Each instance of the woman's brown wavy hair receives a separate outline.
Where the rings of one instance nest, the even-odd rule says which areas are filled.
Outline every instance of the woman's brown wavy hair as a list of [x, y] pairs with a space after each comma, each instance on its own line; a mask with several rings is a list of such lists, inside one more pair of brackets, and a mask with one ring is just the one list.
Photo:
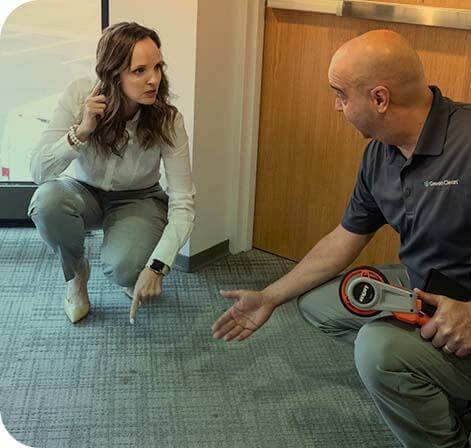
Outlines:
[[[108, 157], [113, 153], [122, 156], [129, 140], [129, 134], [126, 129], [126, 122], [125, 109], [126, 97], [121, 88], [120, 74], [130, 66], [133, 49], [137, 42], [147, 38], [152, 39], [160, 50], [161, 44], [159, 36], [155, 31], [133, 22], [120, 22], [105, 29], [97, 45], [96, 58], [96, 72], [101, 86], [100, 93], [106, 96], [108, 100], [104, 117], [99, 120], [97, 127], [90, 137], [91, 143], [95, 144], [99, 154]], [[140, 105], [140, 114], [136, 130], [136, 136], [140, 145], [146, 150], [157, 144], [166, 144], [173, 147], [175, 134], [174, 123], [177, 112], [177, 108], [169, 103], [169, 83], [162, 66], [161, 81], [158, 90], [155, 103], [151, 105]]]

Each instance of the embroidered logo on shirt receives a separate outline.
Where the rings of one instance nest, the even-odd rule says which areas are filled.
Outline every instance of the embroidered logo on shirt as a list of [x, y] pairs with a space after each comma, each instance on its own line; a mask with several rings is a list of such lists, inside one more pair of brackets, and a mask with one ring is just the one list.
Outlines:
[[432, 181], [424, 181], [424, 185], [426, 188], [431, 187], [441, 187], [446, 186], [459, 185], [459, 179], [455, 179], [451, 180], [447, 179], [448, 180]]

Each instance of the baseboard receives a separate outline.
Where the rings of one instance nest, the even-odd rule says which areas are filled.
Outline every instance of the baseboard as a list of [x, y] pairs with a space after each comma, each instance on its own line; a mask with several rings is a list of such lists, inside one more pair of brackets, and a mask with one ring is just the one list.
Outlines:
[[35, 227], [34, 223], [29, 219], [12, 219], [14, 220], [8, 219], [9, 220], [0, 219], [0, 228], [4, 227], [6, 228], [31, 227]]
[[218, 244], [190, 257], [178, 254], [175, 262], [175, 266], [187, 272], [193, 272], [198, 270], [204, 267], [229, 254], [229, 240], [226, 240]]
[[9, 183], [0, 183], [0, 204], [3, 204], [0, 208], [0, 220], [4, 223], [9, 221], [18, 225], [22, 225], [21, 222], [29, 220], [27, 213], [28, 206], [32, 196], [37, 187], [37, 186], [31, 183], [15, 183], [11, 182]]

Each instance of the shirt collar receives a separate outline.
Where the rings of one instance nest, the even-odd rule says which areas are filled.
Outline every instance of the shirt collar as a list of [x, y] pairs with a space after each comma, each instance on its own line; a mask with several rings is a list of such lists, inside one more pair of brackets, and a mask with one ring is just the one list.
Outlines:
[[[412, 155], [425, 155], [438, 156], [442, 154], [447, 134], [451, 109], [449, 101], [443, 97], [439, 88], [435, 86], [430, 86], [433, 96], [432, 105], [420, 135], [415, 149]], [[390, 162], [394, 160], [398, 154], [399, 150], [395, 145], [387, 145], [386, 158]]]
[[413, 155], [428, 155], [437, 156], [442, 154], [447, 134], [451, 109], [449, 101], [443, 97], [439, 88], [435, 86], [430, 86], [434, 96], [431, 108], [426, 121], [424, 125], [415, 149]]

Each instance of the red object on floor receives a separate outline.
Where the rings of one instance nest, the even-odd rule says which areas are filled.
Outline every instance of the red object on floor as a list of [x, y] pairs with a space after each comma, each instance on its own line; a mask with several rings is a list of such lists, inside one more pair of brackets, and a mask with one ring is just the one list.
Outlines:
[[10, 176], [10, 172], [9, 168], [5, 167], [2, 167], [2, 177], [8, 177], [8, 180]]

